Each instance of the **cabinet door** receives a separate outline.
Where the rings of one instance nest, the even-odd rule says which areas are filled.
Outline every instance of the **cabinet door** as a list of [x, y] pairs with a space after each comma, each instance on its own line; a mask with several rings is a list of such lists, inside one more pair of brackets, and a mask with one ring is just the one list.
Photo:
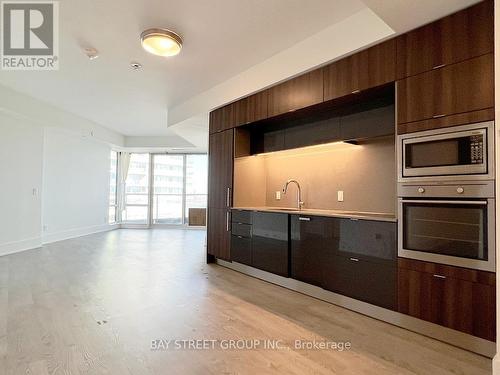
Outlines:
[[438, 119], [442, 117], [486, 109], [494, 106], [494, 89], [493, 54], [488, 54], [473, 59], [420, 74], [397, 82], [398, 124], [430, 119]]
[[265, 90], [242, 99], [238, 101], [233, 104], [234, 108], [234, 115], [235, 121], [234, 126], [238, 126], [247, 124], [261, 120], [267, 118], [268, 114], [268, 107], [267, 96], [268, 94], [266, 90]]
[[366, 89], [376, 87], [391, 82], [395, 81], [395, 63], [396, 54], [395, 47], [396, 43], [394, 39], [384, 42], [338, 61], [329, 65], [324, 68], [324, 99], [325, 101], [337, 98]]
[[495, 341], [495, 287], [494, 274], [488, 272], [465, 269], [456, 267], [437, 265], [433, 263], [405, 260], [400, 260], [398, 272], [398, 311], [418, 318], [438, 324], [492, 341]]
[[252, 216], [252, 266], [272, 273], [287, 277], [289, 276], [288, 264], [289, 262], [288, 237], [288, 214], [272, 213], [254, 212]]
[[333, 234], [333, 219], [321, 217], [313, 216], [291, 215], [290, 229], [291, 237], [291, 277], [301, 281], [319, 286], [323, 286], [323, 265], [325, 256], [328, 248], [332, 246]]
[[268, 113], [269, 117], [278, 115], [323, 102], [323, 69], [317, 69], [310, 72], [284, 82], [267, 90], [268, 92]]
[[207, 253], [214, 256], [219, 259], [230, 260], [231, 233], [230, 230], [230, 214], [229, 210], [209, 207], [208, 210], [207, 237]]
[[359, 258], [349, 257], [337, 256], [330, 252], [324, 263], [325, 270], [324, 275], [324, 288], [333, 292], [337, 293], [366, 302], [389, 309], [394, 310], [396, 307], [397, 267], [368, 261]]
[[488, 53], [493, 52], [494, 41], [493, 20], [493, 1], [488, 0], [402, 35], [397, 38], [397, 66], [398, 78], [402, 78], [431, 70], [437, 67], [462, 61]]
[[224, 106], [211, 112], [209, 118], [209, 133], [211, 134], [225, 130], [230, 129], [234, 127], [236, 122], [235, 104], [233, 103]]
[[248, 265], [252, 266], [252, 242], [251, 238], [247, 238], [240, 235], [231, 235], [231, 260], [237, 262]]
[[395, 108], [393, 104], [389, 106], [381, 107], [372, 109], [343, 116], [340, 119], [340, 131], [341, 139], [345, 140], [376, 137], [381, 136], [392, 135], [396, 133], [395, 118]]
[[232, 204], [233, 165], [233, 129], [211, 134], [209, 137], [209, 177], [208, 206], [214, 208], [229, 208]]

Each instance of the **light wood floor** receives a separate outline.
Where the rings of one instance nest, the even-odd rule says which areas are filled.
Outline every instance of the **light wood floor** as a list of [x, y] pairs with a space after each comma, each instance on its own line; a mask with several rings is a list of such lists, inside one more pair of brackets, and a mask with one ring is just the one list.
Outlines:
[[[157, 374], [397, 374], [491, 374], [491, 360], [344, 309], [215, 265], [204, 265], [204, 232], [191, 230], [120, 230], [51, 244], [41, 249], [0, 257], [0, 374], [101, 374], [134, 375]], [[350, 351], [307, 350], [222, 350], [150, 351], [151, 340], [160, 339], [270, 339], [292, 344], [293, 339], [347, 341], [353, 343]]]

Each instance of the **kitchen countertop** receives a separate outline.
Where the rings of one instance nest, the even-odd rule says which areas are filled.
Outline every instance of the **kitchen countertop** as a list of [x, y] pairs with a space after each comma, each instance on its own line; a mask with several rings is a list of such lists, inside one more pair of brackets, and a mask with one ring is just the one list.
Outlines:
[[368, 212], [355, 211], [337, 210], [315, 209], [304, 208], [300, 210], [293, 208], [271, 207], [234, 207], [231, 209], [238, 210], [256, 211], [295, 214], [310, 216], [315, 216], [334, 217], [355, 219], [380, 221], [393, 222], [397, 222], [397, 218], [395, 214], [386, 213]]

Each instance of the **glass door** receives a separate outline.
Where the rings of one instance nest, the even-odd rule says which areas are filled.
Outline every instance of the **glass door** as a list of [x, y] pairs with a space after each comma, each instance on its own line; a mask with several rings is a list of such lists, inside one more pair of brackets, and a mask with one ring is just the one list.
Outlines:
[[153, 224], [159, 224], [182, 225], [184, 219], [183, 212], [184, 208], [185, 172], [184, 155], [153, 154], [153, 183], [152, 220]]
[[122, 221], [126, 224], [149, 225], [149, 203], [150, 155], [146, 153], [132, 153], [130, 156], [130, 162], [126, 181], [125, 192], [125, 209], [123, 213]]

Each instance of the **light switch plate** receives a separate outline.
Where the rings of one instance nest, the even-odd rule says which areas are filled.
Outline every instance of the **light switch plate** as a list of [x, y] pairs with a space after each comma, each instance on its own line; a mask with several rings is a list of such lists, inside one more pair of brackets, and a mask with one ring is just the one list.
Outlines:
[[277, 200], [281, 200], [281, 191], [276, 191], [275, 195], [275, 199]]
[[344, 192], [342, 191], [337, 191], [337, 198], [338, 202], [343, 202], [344, 200]]

